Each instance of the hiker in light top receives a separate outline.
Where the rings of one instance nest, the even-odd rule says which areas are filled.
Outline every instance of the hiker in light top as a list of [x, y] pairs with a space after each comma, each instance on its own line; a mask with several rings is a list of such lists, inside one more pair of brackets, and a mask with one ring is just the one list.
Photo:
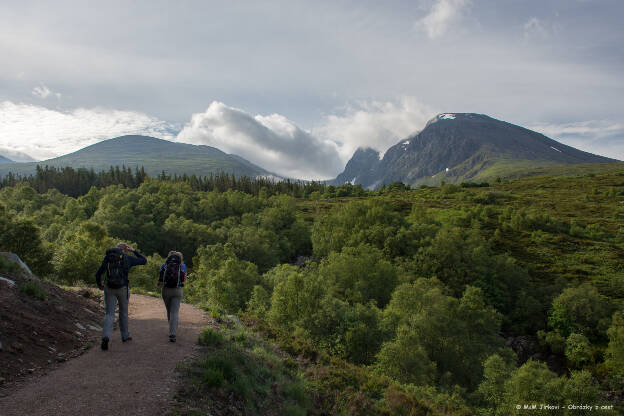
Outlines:
[[[117, 300], [119, 303], [119, 325], [121, 334], [122, 342], [126, 342], [132, 339], [128, 330], [129, 277], [128, 276], [129, 269], [137, 265], [145, 265], [147, 262], [146, 258], [127, 244], [120, 242], [115, 248], [107, 249], [105, 258], [96, 273], [96, 283], [100, 290], [104, 290], [104, 296], [106, 308], [106, 313], [103, 325], [101, 349], [108, 350], [108, 344], [113, 332], [114, 317]], [[101, 276], [106, 272], [106, 285], [102, 283]], [[126, 254], [132, 252], [135, 256], [130, 256]]]
[[182, 253], [175, 251], [170, 251], [167, 258], [166, 262], [161, 265], [158, 282], [158, 286], [162, 286], [162, 295], [166, 308], [169, 325], [169, 338], [170, 342], [175, 342], [178, 323], [179, 310], [183, 294], [183, 287], [186, 280], [186, 266], [183, 262]]

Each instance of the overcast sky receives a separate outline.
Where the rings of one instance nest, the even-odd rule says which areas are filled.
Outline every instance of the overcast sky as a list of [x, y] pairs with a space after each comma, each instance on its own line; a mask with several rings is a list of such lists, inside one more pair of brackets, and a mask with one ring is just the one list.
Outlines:
[[0, 153], [18, 158], [21, 151], [39, 160], [57, 156], [117, 135], [142, 133], [171, 140], [210, 145], [241, 156], [279, 174], [304, 178], [335, 178], [358, 146], [370, 146], [382, 151], [420, 129], [438, 112], [479, 112], [542, 132], [555, 139], [598, 154], [624, 159], [624, 2], [620, 0], [475, 0], [344, 1], [180, 1], [110, 1], [0, 2]]

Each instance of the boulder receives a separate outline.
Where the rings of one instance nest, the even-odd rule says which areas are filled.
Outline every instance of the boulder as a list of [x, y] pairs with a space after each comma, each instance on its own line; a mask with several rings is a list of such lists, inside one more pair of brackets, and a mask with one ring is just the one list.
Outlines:
[[26, 264], [21, 260], [19, 256], [13, 253], [7, 252], [0, 252], [0, 255], [4, 256], [5, 258], [18, 264], [21, 268], [29, 277], [34, 277], [34, 276], [32, 272]]

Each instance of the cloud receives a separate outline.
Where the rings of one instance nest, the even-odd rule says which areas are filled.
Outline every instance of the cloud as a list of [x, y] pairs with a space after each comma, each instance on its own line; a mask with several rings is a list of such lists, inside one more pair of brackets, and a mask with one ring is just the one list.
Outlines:
[[524, 31], [524, 40], [528, 41], [532, 39], [544, 39], [549, 37], [549, 32], [546, 27], [546, 25], [543, 21], [536, 17], [532, 17], [523, 25]]
[[32, 95], [39, 98], [44, 99], [48, 98], [51, 95], [55, 96], [56, 98], [60, 100], [62, 96], [63, 95], [59, 92], [54, 92], [50, 90], [47, 86], [42, 83], [41, 82], [39, 86], [35, 86], [31, 92]]
[[585, 151], [613, 158], [620, 160], [624, 160], [624, 123], [607, 120], [589, 120], [587, 121], [557, 124], [551, 123], [542, 123], [534, 124], [528, 128], [542, 133], [558, 141]]
[[285, 176], [306, 179], [325, 179], [335, 176], [344, 166], [339, 156], [337, 145], [329, 140], [322, 140], [305, 131], [283, 116], [278, 114], [252, 116], [242, 110], [215, 101], [202, 113], [193, 114], [190, 120], [178, 135], [176, 141], [213, 146], [226, 152], [236, 154], [268, 170]]
[[103, 140], [126, 134], [142, 134], [171, 139], [173, 126], [165, 122], [139, 112], [115, 110], [100, 108], [79, 108], [69, 111], [54, 110], [40, 106], [5, 101], [0, 103], [0, 148], [4, 148], [25, 153], [38, 160], [46, 159], [62, 155]]
[[52, 92], [48, 87], [42, 84], [41, 85], [34, 87], [32, 91], [32, 95], [44, 99], [46, 99]]
[[431, 7], [428, 14], [424, 17], [416, 22], [415, 26], [416, 28], [424, 31], [430, 39], [435, 39], [441, 37], [448, 31], [449, 27], [455, 23], [461, 16], [463, 9], [470, 5], [470, 0], [436, 0]]
[[338, 142], [341, 159], [346, 163], [358, 147], [371, 147], [383, 153], [390, 147], [406, 137], [423, 129], [427, 121], [439, 112], [432, 107], [421, 103], [414, 97], [404, 97], [397, 102], [361, 102], [354, 106], [349, 106], [343, 115], [328, 115], [323, 122], [312, 131], [321, 137]]

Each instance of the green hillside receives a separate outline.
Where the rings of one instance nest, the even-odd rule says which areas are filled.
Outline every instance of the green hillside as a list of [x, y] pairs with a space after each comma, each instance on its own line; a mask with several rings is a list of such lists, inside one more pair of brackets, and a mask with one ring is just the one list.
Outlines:
[[[623, 409], [624, 372], [624, 165], [615, 163], [609, 168], [586, 165], [574, 174], [561, 167], [549, 167], [539, 175], [484, 184], [468, 183], [410, 189], [396, 183], [376, 191], [363, 191], [361, 186], [267, 186], [252, 194], [233, 190], [204, 192], [194, 189], [191, 181], [146, 180], [133, 190], [117, 185], [92, 190], [75, 199], [51, 190], [41, 195], [25, 183], [0, 189], [0, 250], [16, 252], [41, 275], [59, 283], [92, 285], [91, 278], [107, 247], [120, 240], [133, 244], [148, 256], [148, 265], [133, 269], [130, 277], [134, 290], [152, 291], [159, 267], [169, 249], [182, 250], [190, 272], [184, 300], [204, 307], [218, 323], [201, 336], [202, 355], [180, 368], [182, 387], [175, 404], [179, 414], [228, 414], [233, 407], [242, 414], [457, 415], [520, 415], [516, 404], [597, 404], [605, 407], [590, 414], [619, 414]], [[582, 414], [567, 409], [549, 414]], [[542, 176], [553, 171], [561, 176]]]
[[[572, 177], [590, 174], [606, 174], [620, 171], [624, 166], [624, 162], [569, 164], [560, 164], [550, 161], [521, 160], [505, 159], [491, 159], [468, 170], [462, 175], [457, 175], [451, 171], [447, 172], [443, 170], [430, 177], [420, 179], [411, 185], [415, 186], [424, 185], [438, 186], [442, 182], [453, 184], [460, 184], [464, 182], [492, 182], [503, 179], [515, 179], [536, 176], [547, 176], [556, 177], [563, 176]], [[464, 169], [461, 164], [458, 169]]]
[[206, 176], [223, 172], [240, 176], [254, 177], [260, 175], [270, 175], [270, 173], [238, 156], [227, 154], [213, 147], [172, 142], [147, 136], [122, 136], [92, 145], [75, 152], [56, 158], [40, 162], [24, 163], [19, 163], [8, 165], [0, 165], [0, 176], [5, 175], [9, 172], [16, 174], [27, 175], [34, 174], [37, 165], [59, 167], [70, 166], [76, 168], [92, 168], [96, 171], [107, 170], [112, 166], [139, 167], [143, 166], [149, 175], [156, 176], [164, 170], [168, 174]]

